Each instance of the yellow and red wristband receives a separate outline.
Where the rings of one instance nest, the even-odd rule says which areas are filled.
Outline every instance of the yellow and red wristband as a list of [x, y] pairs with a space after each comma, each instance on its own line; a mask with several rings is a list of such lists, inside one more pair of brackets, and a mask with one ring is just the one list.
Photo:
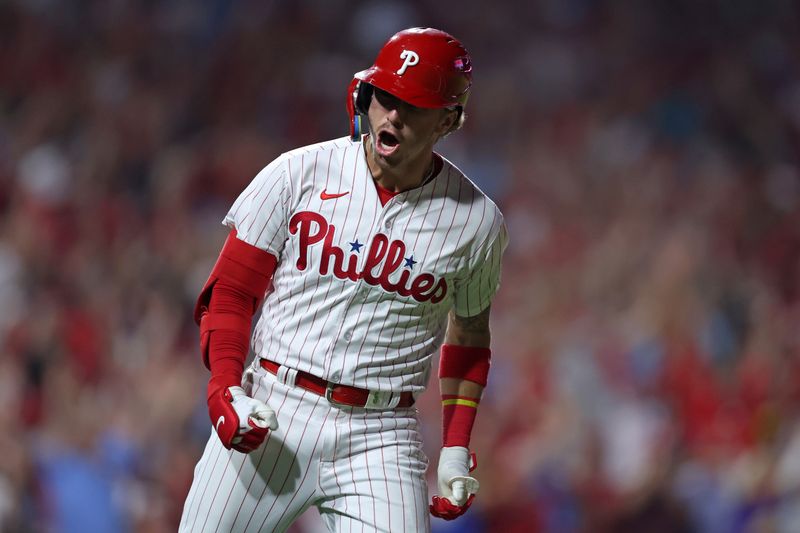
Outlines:
[[475, 420], [480, 399], [476, 398], [454, 395], [442, 395], [442, 426], [443, 430], [442, 437], [443, 446], [458, 446], [469, 447], [469, 443], [472, 430]]

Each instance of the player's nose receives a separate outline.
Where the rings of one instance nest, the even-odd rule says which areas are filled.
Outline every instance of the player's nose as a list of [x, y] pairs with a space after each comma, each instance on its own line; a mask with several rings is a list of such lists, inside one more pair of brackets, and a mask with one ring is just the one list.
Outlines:
[[403, 122], [401, 114], [398, 108], [396, 107], [389, 110], [387, 116], [388, 121], [395, 127], [399, 128], [402, 126]]

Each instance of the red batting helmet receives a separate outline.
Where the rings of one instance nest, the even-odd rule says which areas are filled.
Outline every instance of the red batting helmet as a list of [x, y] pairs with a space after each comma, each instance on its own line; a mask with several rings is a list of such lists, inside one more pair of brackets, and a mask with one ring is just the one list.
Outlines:
[[377, 87], [414, 106], [425, 108], [456, 108], [461, 113], [469, 95], [472, 75], [472, 67], [470, 55], [460, 42], [446, 32], [430, 28], [412, 28], [401, 31], [390, 38], [380, 50], [373, 66], [356, 74], [348, 89], [347, 108], [350, 119], [350, 139], [359, 140], [362, 130], [359, 113], [366, 114], [373, 87]]

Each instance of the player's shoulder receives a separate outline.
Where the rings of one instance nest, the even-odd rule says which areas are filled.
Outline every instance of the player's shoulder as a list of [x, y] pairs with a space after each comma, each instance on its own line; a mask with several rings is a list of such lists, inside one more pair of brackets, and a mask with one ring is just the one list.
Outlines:
[[349, 138], [344, 137], [342, 138], [329, 140], [300, 147], [286, 151], [281, 153], [271, 161], [261, 170], [260, 174], [272, 174], [276, 172], [286, 174], [293, 174], [292, 167], [298, 164], [302, 164], [300, 161], [309, 157], [319, 156], [320, 152], [343, 152], [349, 148], [359, 146], [355, 143], [350, 142]]
[[351, 142], [348, 137], [342, 137], [312, 144], [296, 148], [281, 154], [281, 158], [285, 160], [291, 160], [304, 157], [322, 152], [342, 152], [350, 148], [358, 147], [358, 143]]
[[315, 165], [314, 160], [321, 159], [335, 160], [345, 157], [351, 157], [359, 147], [359, 143], [352, 143], [347, 136], [312, 144], [283, 152], [262, 169], [259, 177], [279, 175], [289, 183], [289, 188], [295, 190], [302, 186], [300, 182], [307, 179], [313, 179]]
[[502, 222], [503, 216], [499, 206], [470, 178], [457, 166], [451, 161], [442, 155], [437, 153], [444, 163], [440, 175], [444, 177], [441, 188], [449, 198], [461, 204], [472, 204], [473, 209], [478, 208], [482, 211], [491, 215], [489, 219], [497, 219]]

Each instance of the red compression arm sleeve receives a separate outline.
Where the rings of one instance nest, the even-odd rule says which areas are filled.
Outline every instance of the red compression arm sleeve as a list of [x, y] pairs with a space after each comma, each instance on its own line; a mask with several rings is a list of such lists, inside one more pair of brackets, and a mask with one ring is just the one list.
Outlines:
[[218, 281], [213, 288], [209, 304], [209, 313], [204, 320], [220, 317], [231, 317], [230, 323], [234, 327], [215, 329], [209, 333], [208, 346], [208, 362], [212, 376], [209, 385], [209, 390], [220, 385], [227, 386], [239, 385], [244, 367], [244, 363], [249, 350], [250, 321], [253, 313], [253, 297], [223, 281]]
[[209, 384], [209, 394], [223, 386], [239, 385], [248, 351], [252, 317], [265, 294], [277, 264], [277, 257], [237, 238], [237, 231], [231, 230], [218, 259], [195, 305], [195, 318], [200, 326], [201, 350], [204, 361], [212, 375]]

